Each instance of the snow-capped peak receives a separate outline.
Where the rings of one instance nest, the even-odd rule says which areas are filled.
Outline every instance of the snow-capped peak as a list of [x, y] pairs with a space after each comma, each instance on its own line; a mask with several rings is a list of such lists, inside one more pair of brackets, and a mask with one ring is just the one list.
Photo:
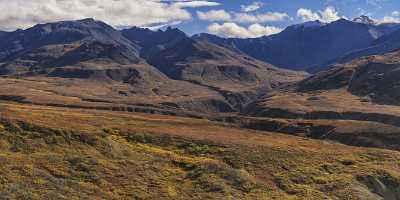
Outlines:
[[353, 18], [353, 22], [366, 24], [371, 25], [377, 24], [378, 23], [367, 16], [363, 15], [361, 16], [354, 19]]

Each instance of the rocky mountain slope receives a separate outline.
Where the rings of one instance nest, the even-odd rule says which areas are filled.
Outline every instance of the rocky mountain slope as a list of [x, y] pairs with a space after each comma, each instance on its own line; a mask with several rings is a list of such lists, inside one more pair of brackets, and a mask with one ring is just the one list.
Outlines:
[[141, 54], [144, 59], [150, 64], [156, 67], [165, 74], [174, 79], [196, 82], [213, 87], [223, 87], [222, 85], [233, 87], [246, 87], [257, 86], [257, 81], [259, 86], [270, 87], [267, 82], [272, 82], [277, 83], [281, 80], [290, 79], [292, 75], [296, 76], [296, 73], [292, 73], [262, 62], [246, 55], [208, 42], [187, 37], [181, 30], [169, 28], [164, 31], [160, 30], [156, 32], [144, 29], [136, 28], [122, 30], [123, 35], [142, 47]]
[[178, 29], [169, 27], [164, 31], [162, 30], [154, 31], [147, 29], [134, 27], [129, 29], [125, 29], [121, 31], [122, 35], [131, 41], [136, 42], [141, 48], [141, 52], [140, 50], [141, 57], [145, 58], [145, 59], [154, 55], [171, 45], [175, 44], [175, 43], [187, 38], [188, 37], [185, 33]]
[[393, 52], [381, 55], [376, 55], [355, 60], [345, 64], [336, 67], [326, 72], [319, 73], [314, 76], [307, 79], [300, 83], [300, 90], [307, 91], [318, 89], [334, 89], [347, 88], [347, 90], [353, 94], [380, 104], [395, 105], [399, 105], [400, 99], [398, 95], [400, 91], [398, 82], [400, 65], [400, 50], [398, 50]]
[[140, 63], [139, 53], [136, 45], [123, 38], [120, 33], [110, 26], [102, 22], [91, 19], [82, 19], [84, 20], [59, 22], [47, 24], [40, 24], [25, 30], [18, 30], [14, 32], [8, 33], [6, 37], [2, 38], [2, 42], [0, 46], [1, 62], [6, 62], [23, 63], [21, 67], [38, 67], [71, 65], [79, 62], [96, 58], [107, 58], [120, 63]]
[[[147, 29], [135, 28], [119, 31], [102, 22], [91, 19], [85, 19], [76, 21], [68, 21], [37, 25], [29, 29], [6, 33], [0, 46], [1, 57], [0, 74], [10, 78], [19, 78], [18, 80], [4, 79], [5, 82], [9, 81], [15, 89], [13, 96], [22, 96], [29, 102], [45, 104], [72, 105], [77, 106], [89, 104], [118, 104], [122, 107], [129, 107], [133, 105], [150, 105], [160, 109], [193, 111], [198, 112], [235, 112], [243, 106], [255, 99], [261, 90], [265, 91], [285, 83], [299, 80], [303, 78], [305, 74], [276, 68], [268, 64], [247, 56], [207, 42], [193, 40], [177, 29], [168, 29], [164, 31], [151, 31]], [[46, 100], [41, 100], [42, 93], [50, 93], [52, 101]], [[3, 84], [2, 90], [9, 90], [10, 84]], [[34, 92], [26, 94], [20, 91], [28, 90], [34, 88]], [[82, 89], [81, 85], [87, 86]]]

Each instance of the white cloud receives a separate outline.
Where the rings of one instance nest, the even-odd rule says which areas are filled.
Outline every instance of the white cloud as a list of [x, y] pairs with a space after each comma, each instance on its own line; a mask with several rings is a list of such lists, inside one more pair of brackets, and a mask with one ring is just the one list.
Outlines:
[[198, 19], [209, 21], [228, 21], [232, 18], [230, 14], [224, 10], [211, 10], [207, 12], [205, 12], [197, 11], [197, 16], [200, 18]]
[[393, 13], [392, 11], [392, 16], [396, 17], [400, 17], [400, 11], [394, 11]]
[[323, 11], [319, 11], [322, 20], [320, 21], [328, 22], [335, 21], [341, 18], [342, 17], [339, 17], [338, 13], [334, 7], [328, 7]]
[[231, 22], [227, 22], [227, 23], [220, 24], [216, 23], [211, 24], [208, 28], [208, 30], [210, 33], [225, 37], [247, 38], [251, 38], [260, 37], [265, 35], [269, 35], [281, 32], [283, 30], [279, 28], [271, 26], [263, 26], [259, 24], [253, 24], [247, 27], [243, 27]]
[[252, 12], [257, 10], [261, 8], [264, 4], [265, 3], [259, 2], [256, 1], [249, 5], [241, 5], [241, 8], [242, 12]]
[[273, 12], [268, 12], [261, 14], [253, 15], [245, 13], [235, 13], [235, 16], [234, 21], [242, 23], [258, 23], [271, 22], [282, 21], [290, 17], [289, 16], [287, 13]]
[[314, 13], [312, 10], [304, 8], [300, 8], [297, 12], [297, 16], [301, 18], [302, 18], [303, 21], [312, 21], [319, 20], [321, 19], [318, 13]]
[[312, 10], [304, 8], [300, 8], [297, 12], [297, 16], [301, 18], [304, 21], [312, 21], [319, 20], [323, 22], [330, 22], [335, 21], [341, 18], [342, 17], [339, 17], [338, 13], [334, 7], [328, 6], [325, 10], [316, 12], [313, 12]]
[[174, 6], [183, 8], [188, 7], [194, 8], [199, 7], [217, 6], [221, 5], [221, 4], [217, 2], [205, 1], [181, 1], [171, 4]]
[[400, 23], [400, 18], [396, 17], [389, 16], [385, 16], [382, 20], [379, 21], [379, 23]]
[[172, 22], [190, 20], [192, 16], [185, 8], [190, 7], [212, 6], [220, 4], [210, 1], [174, 0], [176, 1], [154, 0], [65, 0], [0, 0], [0, 30], [14, 30], [18, 28], [27, 28], [38, 23], [43, 23], [64, 20], [73, 20], [85, 18], [93, 18], [104, 21], [116, 27], [137, 26], [148, 26], [152, 24], [156, 24], [163, 23], [167, 24]]
[[145, 26], [141, 28], [147, 28], [154, 31], [162, 28], [170, 26], [174, 26], [178, 25], [182, 23], [182, 21], [172, 21], [174, 22], [159, 24], [157, 25]]
[[199, 19], [209, 21], [223, 21], [228, 22], [249, 23], [258, 23], [273, 22], [282, 21], [289, 18], [289, 16], [287, 13], [273, 12], [268, 12], [260, 14], [251, 14], [240, 12], [239, 13], [235, 12], [228, 13], [227, 11], [223, 10], [211, 10], [207, 12], [203, 12], [199, 11], [197, 13]]
[[380, 20], [376, 20], [380, 23], [400, 23], [400, 11], [396, 11], [392, 12], [390, 16], [386, 16], [382, 19]]

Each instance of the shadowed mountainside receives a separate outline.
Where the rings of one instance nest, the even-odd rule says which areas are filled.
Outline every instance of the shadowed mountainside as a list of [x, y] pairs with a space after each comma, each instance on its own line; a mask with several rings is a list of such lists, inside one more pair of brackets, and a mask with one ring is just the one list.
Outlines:
[[[368, 17], [363, 16], [352, 21], [341, 19], [327, 24], [319, 21], [308, 22], [301, 24], [290, 26], [280, 33], [274, 35], [251, 39], [220, 38], [216, 36], [207, 34], [200, 34], [193, 37], [201, 39], [229, 48], [242, 52], [257, 59], [270, 63], [278, 67], [297, 70], [306, 70], [312, 72], [320, 71], [326, 69], [328, 63], [336, 63], [344, 56], [354, 51], [368, 51], [387, 37], [391, 37], [397, 33], [393, 33], [400, 28], [400, 24], [378, 24], [370, 20]], [[379, 51], [373, 51], [376, 53], [386, 53], [394, 48], [381, 47]], [[351, 57], [353, 59], [372, 54], [359, 53], [355, 54]], [[385, 42], [389, 44], [393, 42]]]
[[[102, 22], [91, 19], [82, 19], [84, 20], [58, 22], [46, 24], [40, 24], [28, 29], [8, 33], [2, 40], [3, 41], [0, 45], [0, 58], [1, 62], [11, 62], [22, 68], [20, 71], [27, 70], [33, 70], [36, 66], [39, 70], [46, 67], [53, 67], [71, 65], [87, 60], [104, 58], [112, 60], [118, 63], [137, 63], [140, 61], [137, 46], [126, 39], [117, 31], [110, 26]], [[9, 68], [3, 66], [3, 71]], [[18, 69], [13, 70], [18, 71]]]
[[332, 61], [325, 65], [328, 65], [332, 63], [342, 63], [342, 64], [361, 57], [366, 56], [383, 54], [391, 52], [400, 49], [400, 30], [398, 30], [394, 32], [383, 36], [373, 42], [373, 43], [370, 47], [363, 49], [354, 51], [349, 53], [338, 59]]

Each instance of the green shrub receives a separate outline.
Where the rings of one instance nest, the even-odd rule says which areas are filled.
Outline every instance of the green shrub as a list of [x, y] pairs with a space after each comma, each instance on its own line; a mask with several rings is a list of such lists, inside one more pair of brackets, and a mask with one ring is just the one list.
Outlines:
[[204, 144], [188, 143], [190, 144], [183, 145], [183, 149], [186, 151], [184, 152], [195, 155], [215, 154], [222, 152], [222, 149], [216, 146], [211, 146]]
[[127, 138], [129, 142], [140, 143], [152, 143], [154, 140], [153, 136], [149, 135], [145, 133], [137, 133], [133, 134], [129, 134]]

